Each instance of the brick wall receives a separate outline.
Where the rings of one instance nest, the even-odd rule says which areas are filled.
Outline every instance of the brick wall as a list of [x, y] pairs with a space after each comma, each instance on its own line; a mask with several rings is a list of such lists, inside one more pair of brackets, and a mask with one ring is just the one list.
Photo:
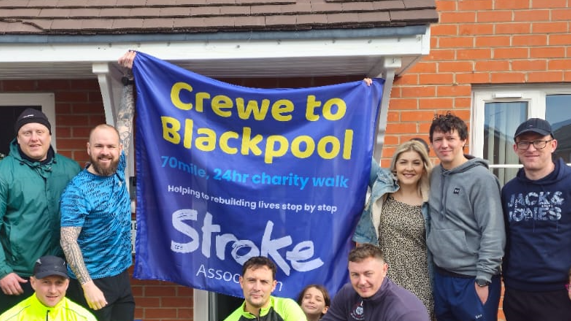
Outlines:
[[486, 84], [521, 84], [571, 81], [571, 37], [570, 30], [571, 12], [569, 0], [436, 0], [440, 23], [431, 26], [431, 53], [405, 74], [395, 80], [389, 108], [386, 144], [383, 154], [382, 166], [387, 166], [396, 146], [414, 136], [418, 136], [428, 139], [428, 128], [435, 112], [452, 111], [469, 123], [471, 110], [471, 85]]
[[147, 321], [158, 320], [193, 320], [193, 289], [168, 282], [162, 281], [158, 281], [140, 280], [132, 279], [131, 283], [136, 302], [135, 319]]
[[[571, 82], [571, 35], [570, 31], [571, 11], [571, 0], [436, 0], [440, 23], [431, 26], [431, 53], [401, 77], [395, 80], [389, 108], [385, 147], [383, 151], [382, 165], [387, 167], [396, 146], [414, 136], [424, 137], [428, 141], [428, 130], [435, 112], [451, 111], [466, 121], [470, 122], [472, 86], [482, 84], [521, 84], [563, 82]], [[505, 319], [500, 305], [499, 320]]]

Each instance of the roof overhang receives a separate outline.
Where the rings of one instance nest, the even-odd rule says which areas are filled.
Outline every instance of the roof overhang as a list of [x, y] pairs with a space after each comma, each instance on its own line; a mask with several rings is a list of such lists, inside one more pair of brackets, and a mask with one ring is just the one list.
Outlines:
[[402, 74], [424, 56], [430, 53], [430, 25], [415, 26], [363, 29], [316, 30], [298, 32], [281, 32], [235, 33], [146, 35], [82, 36], [0, 36], [0, 80], [21, 79], [74, 79], [97, 78], [101, 90], [107, 123], [114, 124], [115, 111], [120, 101], [120, 73], [116, 60], [129, 49], [143, 52], [203, 75], [215, 78], [251, 78], [318, 77], [354, 75], [385, 78], [385, 82], [374, 157], [379, 158], [383, 142], [390, 96], [394, 77]]
[[384, 65], [386, 60], [399, 59], [401, 63], [394, 73], [400, 75], [421, 57], [429, 53], [430, 43], [430, 29], [428, 25], [393, 28], [318, 30], [295, 32], [224, 33], [204, 34], [85, 36], [0, 36], [0, 79], [27, 79], [94, 78], [92, 67], [94, 63], [113, 63], [128, 49], [141, 51], [206, 76], [222, 78], [335, 76], [340, 75], [367, 75], [373, 77], [384, 73]]

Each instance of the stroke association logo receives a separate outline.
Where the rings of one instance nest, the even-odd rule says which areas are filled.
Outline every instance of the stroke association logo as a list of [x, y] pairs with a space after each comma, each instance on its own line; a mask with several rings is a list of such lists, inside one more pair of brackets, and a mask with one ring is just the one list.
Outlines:
[[[272, 236], [274, 224], [271, 220], [267, 221], [261, 240], [238, 239], [234, 234], [224, 233], [221, 225], [214, 223], [214, 216], [207, 211], [201, 227], [193, 225], [192, 221], [199, 221], [199, 212], [193, 209], [179, 209], [172, 213], [172, 224], [174, 229], [190, 239], [186, 242], [178, 242], [171, 239], [171, 251], [184, 254], [199, 251], [208, 260], [214, 253], [221, 262], [226, 260], [227, 249], [231, 248], [230, 253], [235, 262], [242, 265], [251, 257], [260, 255], [270, 257], [288, 277], [293, 269], [300, 272], [307, 272], [321, 267], [324, 263], [319, 256], [315, 256], [314, 243], [310, 240], [304, 240], [294, 245], [292, 235], [287, 235], [276, 238]], [[284, 258], [282, 254], [284, 248], [288, 248]], [[240, 250], [248, 253], [240, 255]]]

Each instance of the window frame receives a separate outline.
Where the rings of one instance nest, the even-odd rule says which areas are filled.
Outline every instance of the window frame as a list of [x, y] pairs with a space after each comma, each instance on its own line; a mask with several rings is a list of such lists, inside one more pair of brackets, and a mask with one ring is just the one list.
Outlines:
[[19, 106], [40, 106], [42, 111], [47, 117], [51, 125], [51, 144], [55, 152], [57, 152], [57, 139], [56, 130], [57, 126], [55, 114], [55, 97], [54, 93], [0, 93], [0, 108], [4, 107]]
[[[484, 129], [485, 103], [492, 103], [528, 102], [527, 108], [528, 118], [540, 118], [545, 119], [546, 107], [546, 97], [550, 95], [571, 95], [571, 84], [557, 83], [550, 83], [548, 84], [500, 85], [490, 86], [481, 86], [473, 87], [472, 92], [471, 134], [471, 138], [469, 144], [471, 154], [477, 157], [483, 158], [484, 150]], [[521, 168], [522, 164], [490, 164], [490, 168]]]

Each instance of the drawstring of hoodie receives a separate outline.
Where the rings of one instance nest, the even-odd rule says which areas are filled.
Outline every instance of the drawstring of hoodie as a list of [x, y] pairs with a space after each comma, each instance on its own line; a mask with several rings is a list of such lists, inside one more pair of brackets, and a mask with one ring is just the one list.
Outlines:
[[447, 218], [446, 210], [446, 195], [445, 190], [446, 192], [446, 186], [445, 186], [447, 182], [446, 178], [448, 175], [449, 171], [442, 168], [441, 175], [441, 182], [440, 187], [441, 185], [441, 192], [440, 190], [441, 195], [441, 199], [440, 210], [443, 217], [443, 218]]

